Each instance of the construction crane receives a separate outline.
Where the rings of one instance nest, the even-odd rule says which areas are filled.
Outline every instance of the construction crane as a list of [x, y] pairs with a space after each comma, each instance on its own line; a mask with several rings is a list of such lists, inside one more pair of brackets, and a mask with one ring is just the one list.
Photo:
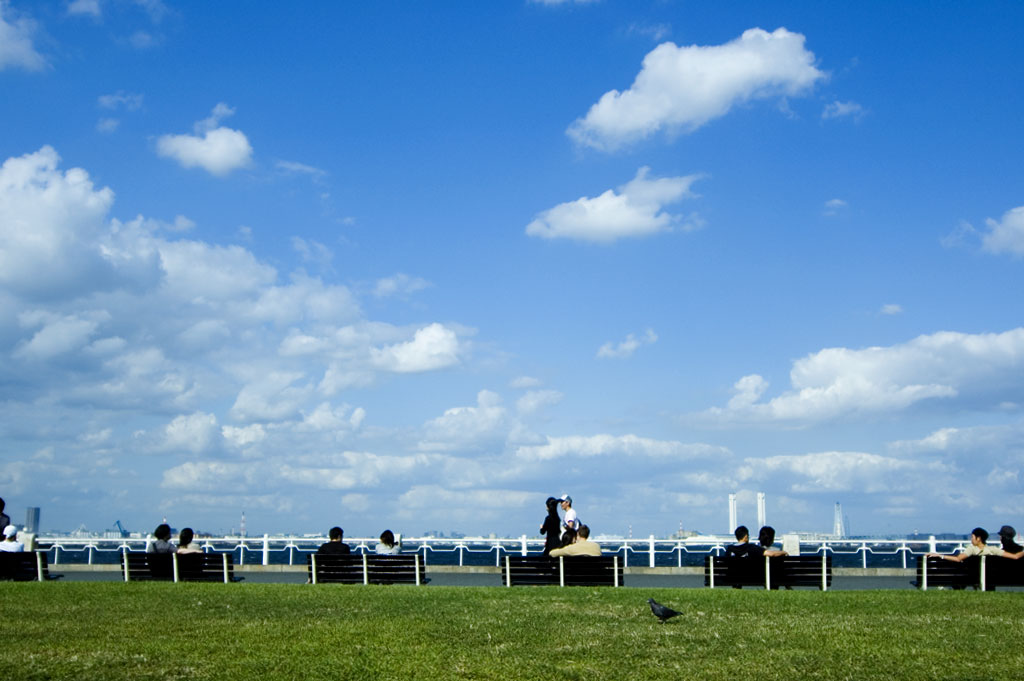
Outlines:
[[120, 533], [121, 538], [127, 538], [131, 535], [121, 524], [120, 520], [116, 520], [114, 524]]

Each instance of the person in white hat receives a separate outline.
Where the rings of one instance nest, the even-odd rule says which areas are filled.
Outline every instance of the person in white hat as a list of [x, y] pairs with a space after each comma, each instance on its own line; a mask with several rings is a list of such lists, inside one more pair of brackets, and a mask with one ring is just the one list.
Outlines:
[[566, 529], [578, 530], [580, 525], [576, 512], [572, 507], [572, 498], [567, 494], [563, 494], [559, 499], [560, 505], [564, 513], [562, 524], [563, 526], [563, 536]]
[[0, 551], [7, 552], [20, 552], [24, 551], [24, 546], [22, 542], [17, 541], [17, 535], [18, 531], [16, 526], [12, 525], [8, 525], [4, 530], [5, 539], [0, 544]]

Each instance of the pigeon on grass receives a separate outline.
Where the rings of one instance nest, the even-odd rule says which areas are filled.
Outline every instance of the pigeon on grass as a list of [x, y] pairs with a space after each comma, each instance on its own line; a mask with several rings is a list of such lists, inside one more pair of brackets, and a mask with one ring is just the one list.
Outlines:
[[673, 617], [680, 615], [681, 613], [658, 603], [652, 598], [647, 599], [653, 614], [659, 618], [662, 623]]

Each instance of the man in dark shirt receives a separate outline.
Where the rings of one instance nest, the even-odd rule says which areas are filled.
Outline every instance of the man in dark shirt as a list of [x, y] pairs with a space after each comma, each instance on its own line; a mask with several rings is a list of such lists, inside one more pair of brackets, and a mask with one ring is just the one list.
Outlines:
[[321, 545], [317, 552], [320, 555], [343, 555], [350, 554], [350, 548], [347, 544], [343, 542], [343, 530], [339, 527], [332, 527], [328, 533], [329, 541]]
[[741, 525], [735, 529], [735, 535], [737, 543], [726, 548], [726, 557], [749, 557], [758, 558], [763, 557], [765, 552], [764, 548], [759, 545], [749, 543], [749, 529], [745, 526]]

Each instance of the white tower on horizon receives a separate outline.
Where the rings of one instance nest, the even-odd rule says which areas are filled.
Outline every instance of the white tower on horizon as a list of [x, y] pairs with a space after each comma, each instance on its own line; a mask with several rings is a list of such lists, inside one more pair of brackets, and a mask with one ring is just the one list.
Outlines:
[[729, 525], [728, 534], [731, 534], [737, 526], [737, 517], [736, 494], [734, 493], [728, 495], [729, 511]]
[[247, 537], [246, 530], [246, 521], [244, 509], [241, 514], [240, 535], [242, 537]]
[[842, 508], [840, 502], [835, 502], [833, 535], [838, 538], [845, 537], [845, 529], [843, 519]]
[[757, 504], [758, 526], [759, 528], [767, 525], [766, 516], [766, 496], [764, 492], [758, 492], [757, 497]]

